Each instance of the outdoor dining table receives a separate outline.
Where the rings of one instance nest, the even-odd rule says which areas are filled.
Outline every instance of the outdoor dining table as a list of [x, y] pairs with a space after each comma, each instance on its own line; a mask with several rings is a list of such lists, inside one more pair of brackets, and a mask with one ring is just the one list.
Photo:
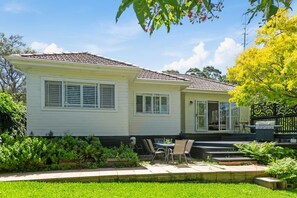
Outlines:
[[176, 145], [173, 143], [155, 143], [155, 145], [157, 145], [159, 147], [163, 147], [165, 150], [165, 161], [168, 162], [169, 160], [169, 148], [172, 148]]

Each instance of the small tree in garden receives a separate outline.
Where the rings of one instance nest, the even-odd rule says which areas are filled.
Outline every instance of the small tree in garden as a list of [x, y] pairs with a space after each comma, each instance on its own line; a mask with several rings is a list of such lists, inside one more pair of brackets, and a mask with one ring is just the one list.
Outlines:
[[25, 134], [26, 113], [24, 105], [22, 103], [18, 103], [13, 100], [11, 96], [6, 93], [0, 93], [0, 134], [6, 131], [8, 131], [11, 135], [18, 136], [24, 136]]
[[297, 15], [289, 17], [287, 11], [281, 10], [264, 26], [258, 30], [258, 34], [255, 41], [255, 45], [244, 52], [237, 58], [236, 65], [228, 70], [227, 76], [229, 80], [237, 83], [238, 84], [233, 91], [230, 92], [232, 98], [230, 99], [234, 101], [239, 105], [250, 105], [254, 103], [259, 103], [263, 102], [293, 105], [297, 105], [297, 20]]

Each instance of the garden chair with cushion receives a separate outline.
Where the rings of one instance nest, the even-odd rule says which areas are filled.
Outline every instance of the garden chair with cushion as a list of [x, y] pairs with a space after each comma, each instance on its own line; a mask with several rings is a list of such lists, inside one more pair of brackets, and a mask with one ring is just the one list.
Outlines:
[[178, 155], [180, 160], [181, 160], [181, 156], [184, 156], [185, 162], [187, 163], [186, 155], [185, 152], [186, 148], [187, 140], [176, 140], [175, 143], [173, 150], [170, 149], [169, 151], [169, 155], [171, 156], [172, 161], [174, 161], [174, 155]]
[[165, 160], [165, 153], [164, 149], [160, 148], [156, 149], [158, 150], [155, 149], [151, 140], [152, 139], [146, 139], [148, 147], [150, 151], [150, 153], [154, 155], [151, 161], [152, 163], [153, 161], [157, 155], [161, 155]]

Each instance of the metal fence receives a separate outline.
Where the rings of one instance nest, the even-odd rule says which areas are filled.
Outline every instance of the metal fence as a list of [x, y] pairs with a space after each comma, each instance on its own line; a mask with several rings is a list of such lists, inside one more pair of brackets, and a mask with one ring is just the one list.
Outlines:
[[256, 121], [263, 121], [270, 120], [275, 121], [276, 125], [282, 125], [282, 127], [281, 128], [277, 128], [276, 131], [278, 133], [296, 133], [297, 131], [297, 106], [291, 107], [287, 107], [276, 104], [265, 104], [261, 103], [263, 104], [255, 104], [251, 106], [251, 110], [250, 123], [252, 125], [254, 125]]

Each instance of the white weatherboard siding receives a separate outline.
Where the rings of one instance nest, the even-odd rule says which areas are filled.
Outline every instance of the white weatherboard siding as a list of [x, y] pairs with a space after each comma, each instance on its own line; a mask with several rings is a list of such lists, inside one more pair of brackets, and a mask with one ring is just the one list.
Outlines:
[[[128, 128], [128, 81], [127, 76], [114, 75], [111, 73], [100, 73], [77, 70], [76, 71], [70, 70], [56, 70], [43, 69], [42, 71], [32, 70], [27, 72], [27, 119], [27, 127], [29, 134], [31, 131], [36, 135], [44, 135], [50, 131], [54, 131], [54, 135], [63, 135], [65, 131], [77, 136], [86, 136], [90, 135], [103, 136], [125, 136], [129, 135]], [[110, 82], [115, 84], [115, 110], [111, 109], [106, 110], [92, 109], [49, 109], [43, 107], [43, 83], [44, 79], [70, 80], [80, 82], [84, 81], [97, 82]]]
[[[180, 132], [180, 112], [181, 114], [180, 105], [180, 97], [181, 99], [180, 90], [180, 86], [164, 85], [145, 84], [135, 83], [131, 83], [129, 91], [129, 130], [131, 136], [136, 135], [178, 135]], [[169, 114], [152, 114], [136, 113], [136, 94], [140, 93], [169, 94]]]

